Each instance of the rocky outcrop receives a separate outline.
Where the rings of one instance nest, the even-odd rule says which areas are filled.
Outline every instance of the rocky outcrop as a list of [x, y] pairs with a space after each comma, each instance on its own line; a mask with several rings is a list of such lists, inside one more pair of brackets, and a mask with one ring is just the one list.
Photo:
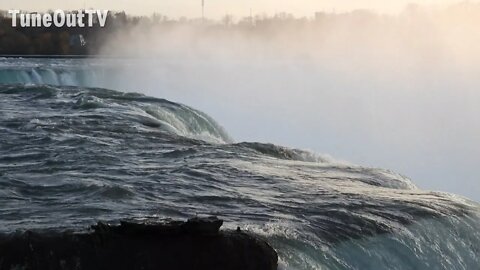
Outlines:
[[220, 231], [223, 221], [216, 218], [195, 218], [185, 222], [173, 221], [158, 223], [121, 222], [117, 227], [104, 223], [99, 223], [92, 227], [92, 231], [84, 233], [62, 232], [30, 232], [18, 233], [0, 236], [0, 269], [49, 269], [53, 270], [62, 269], [123, 269], [196, 270], [230, 270], [270, 270], [277, 269], [277, 254], [266, 242], [240, 230], [234, 231]]

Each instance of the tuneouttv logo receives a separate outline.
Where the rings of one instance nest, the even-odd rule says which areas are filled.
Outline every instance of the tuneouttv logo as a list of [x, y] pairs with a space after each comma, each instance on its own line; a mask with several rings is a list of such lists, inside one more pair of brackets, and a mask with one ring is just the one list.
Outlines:
[[12, 23], [12, 27], [53, 27], [51, 26], [60, 27], [93, 27], [97, 25], [104, 27], [106, 23], [109, 11], [110, 10], [80, 10], [72, 12], [66, 12], [62, 10], [56, 10], [52, 13], [24, 13], [19, 10], [10, 10], [7, 12], [11, 15]]

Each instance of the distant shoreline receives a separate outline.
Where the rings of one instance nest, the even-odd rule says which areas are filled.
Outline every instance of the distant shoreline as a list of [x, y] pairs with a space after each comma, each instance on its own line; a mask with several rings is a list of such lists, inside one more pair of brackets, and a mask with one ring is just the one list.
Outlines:
[[85, 58], [96, 58], [98, 57], [105, 58], [105, 56], [93, 55], [9, 55], [1, 55], [0, 53], [0, 58], [43, 58], [48, 59], [63, 58], [67, 59], [72, 58], [78, 59]]
[[3, 58], [22, 59], [128, 59], [137, 58], [139, 57], [131, 56], [108, 55], [93, 54], [91, 55], [9, 55], [4, 55], [0, 54], [0, 59]]
[[9, 55], [4, 55], [0, 54], [0, 58], [23, 58], [30, 59], [28, 58], [34, 59], [32, 58], [43, 59], [78, 59], [97, 58], [124, 58], [122, 57], [111, 55], [13, 55], [7, 54]]
[[[4, 55], [0, 54], [0, 59], [2, 58], [21, 59], [142, 59], [146, 58], [144, 56], [126, 55], [116, 55], [94, 54], [86, 55], [88, 54], [82, 55], [14, 55], [8, 54]], [[151, 57], [147, 58], [150, 59]]]

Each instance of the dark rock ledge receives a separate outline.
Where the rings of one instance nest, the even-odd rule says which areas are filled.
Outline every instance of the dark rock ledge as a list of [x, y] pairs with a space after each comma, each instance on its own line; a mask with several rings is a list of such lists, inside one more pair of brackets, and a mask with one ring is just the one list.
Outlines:
[[269, 244], [247, 233], [239, 231], [220, 231], [223, 221], [216, 218], [192, 218], [186, 222], [174, 221], [155, 223], [122, 222], [115, 226], [104, 223], [99, 223], [93, 227], [91, 231], [82, 233], [66, 232], [28, 232], [0, 235], [0, 269], [48, 269], [53, 270], [62, 269], [121, 269], [196, 270], [237, 270], [270, 270], [277, 269], [277, 253]]

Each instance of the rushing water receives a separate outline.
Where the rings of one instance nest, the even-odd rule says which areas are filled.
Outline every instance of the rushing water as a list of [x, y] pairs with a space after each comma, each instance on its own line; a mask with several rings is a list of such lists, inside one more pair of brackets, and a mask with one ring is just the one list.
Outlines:
[[4, 232], [27, 229], [56, 228], [83, 229], [99, 220], [114, 221], [125, 218], [157, 217], [162, 218], [186, 218], [195, 215], [219, 215], [232, 228], [239, 226], [267, 239], [278, 250], [283, 269], [478, 269], [480, 262], [480, 213], [478, 204], [454, 195], [421, 191], [407, 178], [387, 170], [361, 167], [302, 151], [264, 143], [235, 143], [219, 124], [205, 114], [188, 106], [153, 97], [93, 87], [100, 76], [109, 76], [90, 66], [73, 67], [68, 61], [28, 60], [28, 67], [18, 65], [19, 60], [3, 60], [0, 70], [0, 230]]

